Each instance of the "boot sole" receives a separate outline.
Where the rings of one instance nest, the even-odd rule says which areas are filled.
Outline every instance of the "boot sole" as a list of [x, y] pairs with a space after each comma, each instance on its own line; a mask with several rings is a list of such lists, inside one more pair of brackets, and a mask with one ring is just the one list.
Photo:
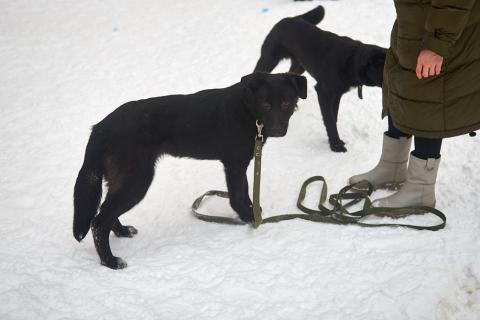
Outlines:
[[[425, 214], [428, 213], [424, 210], [422, 210], [411, 208], [383, 208], [387, 211], [383, 212], [375, 212], [374, 215], [380, 217], [386, 217], [394, 219], [404, 218], [408, 216]], [[391, 209], [395, 210], [393, 212], [388, 210], [393, 210]]]
[[[380, 190], [397, 191], [403, 186], [404, 182], [389, 182], [374, 186], [373, 185], [373, 190], [375, 191]], [[352, 190], [361, 191], [367, 191], [368, 189], [368, 187], [364, 188], [354, 186], [353, 185]]]

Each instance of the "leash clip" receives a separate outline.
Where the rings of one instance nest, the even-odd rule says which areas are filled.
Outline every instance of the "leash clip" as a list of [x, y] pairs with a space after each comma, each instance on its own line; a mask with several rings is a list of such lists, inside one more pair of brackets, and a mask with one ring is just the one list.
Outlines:
[[262, 143], [264, 141], [264, 137], [262, 133], [262, 132], [264, 125], [258, 120], [256, 120], [257, 133], [256, 140], [259, 139], [261, 139]]

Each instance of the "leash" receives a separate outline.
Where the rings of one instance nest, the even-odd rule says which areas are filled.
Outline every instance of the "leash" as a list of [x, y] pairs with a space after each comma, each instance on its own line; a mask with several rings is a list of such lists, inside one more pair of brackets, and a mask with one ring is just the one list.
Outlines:
[[361, 99], [363, 99], [363, 86], [361, 85], [359, 85], [357, 89], [358, 98]]
[[[262, 217], [262, 210], [260, 202], [261, 162], [262, 158], [263, 140], [262, 130], [264, 125], [257, 121], [257, 135], [255, 139], [254, 154], [254, 161], [253, 206], [254, 219], [252, 226], [257, 229], [261, 224], [272, 223], [295, 219], [301, 219], [316, 222], [344, 225], [356, 225], [364, 227], [403, 227], [418, 230], [425, 230], [436, 231], [444, 228], [446, 224], [446, 216], [440, 211], [434, 208], [422, 206], [417, 206], [401, 208], [388, 208], [372, 207], [370, 197], [373, 192], [373, 187], [369, 182], [367, 191], [355, 189], [355, 185], [347, 186], [341, 189], [339, 193], [330, 195], [328, 202], [333, 206], [332, 210], [324, 206], [327, 199], [327, 183], [323, 176], [313, 176], [303, 182], [297, 200], [297, 208], [303, 213], [282, 214], [265, 218]], [[192, 212], [195, 217], [203, 221], [217, 223], [235, 225], [243, 225], [247, 223], [234, 218], [201, 214], [198, 210], [206, 197], [215, 196], [228, 199], [228, 193], [224, 191], [211, 190], [198, 197], [192, 205]], [[399, 218], [414, 215], [421, 215], [431, 213], [441, 219], [441, 223], [429, 226], [395, 223], [369, 223], [365, 222], [369, 216]], [[317, 209], [308, 208], [303, 203], [306, 196], [307, 187], [311, 184], [319, 181], [323, 182]], [[347, 209], [363, 201], [363, 208], [350, 213]]]

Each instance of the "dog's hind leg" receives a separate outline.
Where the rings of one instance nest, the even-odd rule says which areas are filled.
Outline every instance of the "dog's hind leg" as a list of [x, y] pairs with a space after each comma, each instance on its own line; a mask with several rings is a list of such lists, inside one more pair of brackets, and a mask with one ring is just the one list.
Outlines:
[[335, 122], [335, 126], [337, 124], [338, 120], [338, 116], [340, 103], [342, 95], [338, 95], [335, 100], [334, 98], [333, 105], [333, 110]]
[[109, 242], [109, 235], [111, 230], [118, 230], [118, 217], [132, 208], [143, 199], [153, 179], [154, 171], [154, 163], [133, 163], [131, 167], [136, 168], [127, 173], [119, 172], [115, 178], [120, 182], [114, 184], [114, 188], [110, 188], [98, 214], [94, 219], [91, 226], [93, 236], [96, 249], [102, 264], [112, 269], [121, 269], [127, 266], [126, 262], [112, 254]]
[[346, 152], [345, 144], [340, 138], [338, 133], [337, 124], [337, 119], [340, 100], [341, 96], [333, 93], [324, 93], [318, 83], [315, 87], [317, 92], [320, 108], [327, 133], [331, 150], [335, 152]]
[[248, 182], [246, 172], [248, 164], [242, 164], [231, 161], [232, 162], [224, 162], [224, 165], [227, 185], [231, 207], [236, 211], [242, 221], [247, 222], [247, 223], [253, 221], [253, 207], [248, 192]]
[[298, 62], [299, 61], [291, 57], [291, 66], [289, 72], [292, 73], [296, 74], [301, 75], [306, 71], [304, 67]]

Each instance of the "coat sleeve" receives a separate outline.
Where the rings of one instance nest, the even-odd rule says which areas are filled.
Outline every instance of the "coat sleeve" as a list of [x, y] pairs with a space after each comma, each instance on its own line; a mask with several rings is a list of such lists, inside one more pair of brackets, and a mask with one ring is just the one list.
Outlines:
[[480, 0], [432, 0], [431, 7], [428, 14], [425, 25], [426, 32], [423, 38], [422, 48], [430, 50], [444, 57], [447, 57], [451, 48], [462, 33], [469, 19], [470, 12], [476, 1], [480, 1]]

